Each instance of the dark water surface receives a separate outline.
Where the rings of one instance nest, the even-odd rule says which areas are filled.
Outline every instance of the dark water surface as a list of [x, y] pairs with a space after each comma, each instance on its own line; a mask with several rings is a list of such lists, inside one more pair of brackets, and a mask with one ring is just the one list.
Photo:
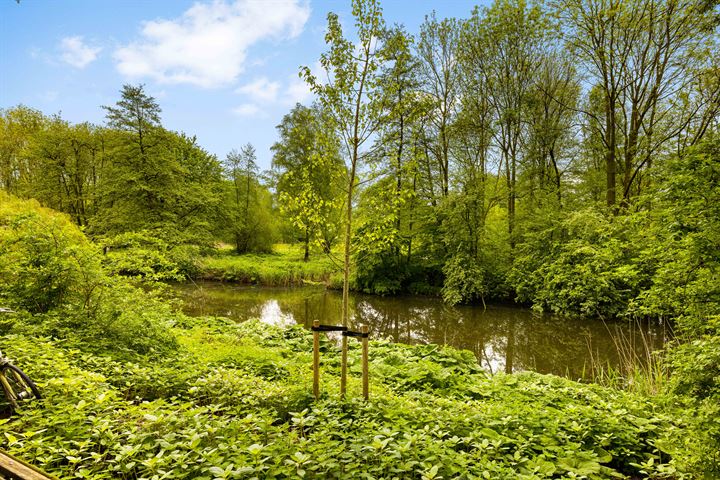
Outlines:
[[[391, 297], [352, 294], [350, 299], [351, 309], [351, 329], [363, 324], [369, 325], [372, 337], [410, 344], [445, 344], [472, 351], [482, 367], [491, 372], [529, 370], [566, 376], [573, 379], [589, 378], [592, 365], [609, 365], [618, 369], [632, 355], [642, 362], [649, 352], [662, 348], [671, 335], [663, 324], [648, 322], [608, 322], [537, 314], [527, 309], [509, 306], [447, 306], [439, 299], [413, 296]], [[316, 318], [323, 324], [340, 324], [342, 298], [340, 292], [311, 287], [291, 288], [249, 287], [213, 282], [204, 282], [195, 284], [181, 284], [173, 287], [184, 301], [186, 314], [223, 316], [239, 321], [255, 318], [267, 323], [279, 325], [302, 324], [308, 328]]]

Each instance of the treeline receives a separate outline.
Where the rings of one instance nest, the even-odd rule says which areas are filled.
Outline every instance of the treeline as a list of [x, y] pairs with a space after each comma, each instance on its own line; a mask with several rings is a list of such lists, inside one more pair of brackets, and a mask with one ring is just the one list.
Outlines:
[[[686, 236], [703, 235], [711, 244], [714, 219], [699, 203], [717, 188], [713, 175], [694, 179], [698, 161], [715, 170], [720, 99], [720, 69], [717, 7], [702, 1], [619, 2], [566, 0], [547, 4], [500, 0], [465, 19], [439, 19], [430, 14], [415, 36], [400, 26], [385, 26], [378, 1], [354, 2], [355, 31], [349, 41], [334, 13], [328, 16], [327, 51], [319, 62], [329, 74], [323, 82], [308, 69], [300, 71], [317, 96], [313, 106], [296, 105], [280, 122], [271, 172], [260, 172], [250, 143], [221, 161], [198, 146], [195, 138], [163, 128], [158, 103], [139, 86], [124, 85], [119, 102], [105, 108], [106, 125], [77, 124], [21, 106], [0, 111], [0, 185], [15, 196], [36, 198], [44, 205], [67, 213], [109, 252], [144, 244], [143, 256], [162, 250], [167, 256], [115, 258], [115, 270], [125, 274], [192, 275], [192, 256], [222, 240], [239, 252], [268, 251], [278, 239], [304, 242], [306, 259], [312, 254], [344, 255], [349, 287], [383, 295], [405, 292], [439, 294], [449, 303], [514, 300], [557, 312], [597, 316], [678, 314], [661, 291], [668, 282], [664, 268], [681, 258], [683, 289], [717, 258], [707, 249], [692, 249]], [[676, 189], [682, 178], [698, 182]], [[686, 224], [707, 218], [693, 230]]]
[[[109, 251], [142, 247], [145, 256], [160, 252], [167, 254], [144, 262], [151, 271], [164, 270], [185, 275], [190, 273], [193, 255], [213, 247], [219, 241], [229, 242], [240, 252], [269, 250], [279, 231], [273, 216], [271, 196], [258, 171], [254, 148], [249, 144], [229, 154], [223, 163], [199, 146], [195, 137], [167, 130], [161, 123], [161, 107], [141, 86], [124, 85], [117, 104], [105, 107], [106, 123], [102, 127], [88, 123], [72, 124], [57, 115], [47, 116], [31, 108], [20, 106], [0, 111], [0, 185], [8, 192], [23, 198], [35, 198], [45, 206], [67, 213], [89, 235]], [[126, 258], [118, 267], [121, 272], [144, 274], [141, 258]]]
[[[417, 35], [384, 23], [378, 1], [354, 2], [355, 30], [346, 36], [336, 15], [328, 15], [327, 50], [319, 62], [328, 74], [301, 70], [318, 99], [312, 108], [298, 106], [283, 119], [275, 159], [280, 179], [293, 178], [293, 186], [278, 184], [281, 197], [290, 193], [292, 218], [323, 242], [329, 237], [321, 226], [343, 224], [352, 232], [346, 249], [352, 258], [354, 288], [376, 293], [441, 293], [450, 304], [510, 298], [558, 312], [610, 315], [638, 312], [639, 297], [646, 298], [658, 269], [679, 236], [667, 228], [668, 218], [677, 215], [679, 205], [695, 205], [684, 212], [692, 218], [702, 214], [692, 197], [714, 189], [713, 182], [670, 198], [676, 179], [692, 173], [693, 158], [712, 158], [717, 139], [720, 105], [720, 67], [717, 12], [708, 2], [561, 1], [548, 4], [498, 0], [487, 8], [476, 8], [469, 19], [441, 19], [429, 15]], [[334, 194], [326, 185], [337, 184]]]

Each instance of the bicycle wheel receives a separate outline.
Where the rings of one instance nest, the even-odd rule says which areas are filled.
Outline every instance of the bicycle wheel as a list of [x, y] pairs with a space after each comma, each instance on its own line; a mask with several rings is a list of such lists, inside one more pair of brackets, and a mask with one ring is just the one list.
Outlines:
[[13, 407], [17, 408], [17, 403], [35, 398], [40, 400], [41, 396], [39, 390], [32, 380], [21, 370], [14, 365], [7, 363], [2, 368], [2, 373], [5, 378], [6, 382], [1, 382], [7, 398]]

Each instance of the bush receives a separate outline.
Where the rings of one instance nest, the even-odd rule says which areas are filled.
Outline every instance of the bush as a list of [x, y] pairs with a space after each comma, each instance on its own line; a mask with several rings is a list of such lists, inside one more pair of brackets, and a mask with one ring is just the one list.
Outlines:
[[34, 313], [41, 313], [71, 305], [90, 306], [94, 300], [95, 293], [104, 280], [104, 275], [100, 267], [98, 249], [92, 245], [66, 215], [41, 207], [35, 200], [21, 201], [0, 191], [0, 303]]
[[176, 315], [169, 306], [157, 299], [154, 294], [134, 287], [124, 279], [107, 275], [101, 266], [99, 251], [65, 215], [41, 207], [34, 201], [20, 201], [0, 192], [0, 302], [31, 314], [13, 316], [18, 323], [11, 328], [21, 328], [45, 335], [66, 339], [72, 343], [96, 351], [109, 350], [118, 355], [131, 354], [166, 354], [176, 348], [176, 341], [169, 328]]
[[102, 241], [106, 253], [103, 258], [103, 264], [109, 273], [141, 278], [145, 280], [156, 281], [179, 281], [191, 277], [197, 273], [197, 259], [200, 253], [200, 246], [183, 244], [171, 245], [150, 231], [126, 232], [109, 238]]
[[469, 303], [481, 300], [484, 302], [484, 297], [487, 293], [485, 274], [483, 269], [476, 260], [468, 255], [458, 254], [448, 260], [443, 268], [445, 279], [442, 291], [443, 300], [450, 305], [455, 305], [461, 303]]
[[649, 285], [652, 272], [652, 264], [647, 262], [640, 248], [645, 244], [642, 240], [647, 224], [644, 214], [615, 218], [598, 211], [589, 209], [573, 213], [543, 230], [525, 233], [523, 242], [517, 246], [517, 254], [510, 277], [516, 291], [518, 301], [532, 304], [534, 308], [564, 314], [580, 314], [586, 316], [616, 316], [625, 314], [632, 300]]

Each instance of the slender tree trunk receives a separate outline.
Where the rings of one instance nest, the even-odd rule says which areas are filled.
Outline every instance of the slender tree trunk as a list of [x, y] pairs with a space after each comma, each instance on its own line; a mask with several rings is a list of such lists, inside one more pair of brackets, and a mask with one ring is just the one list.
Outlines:
[[616, 202], [616, 141], [615, 118], [615, 110], [612, 104], [615, 101], [610, 98], [606, 98], [606, 127], [607, 149], [605, 158], [606, 174], [606, 202], [608, 207], [614, 208]]
[[[369, 62], [369, 52], [366, 51], [365, 61], [356, 99], [354, 115], [353, 136], [352, 141], [353, 145], [350, 174], [347, 193], [346, 218], [345, 226], [343, 288], [342, 317], [343, 326], [348, 327], [349, 321], [349, 282], [351, 243], [353, 203], [353, 196], [356, 172], [359, 157], [360, 129], [359, 125], [360, 119], [360, 109]], [[347, 337], [342, 336], [341, 372], [340, 393], [342, 398], [344, 398], [346, 389], [347, 379]]]
[[304, 244], [305, 242], [304, 249], [304, 262], [308, 262], [309, 260], [309, 229], [310, 228], [306, 227], [305, 231], [305, 235]]

